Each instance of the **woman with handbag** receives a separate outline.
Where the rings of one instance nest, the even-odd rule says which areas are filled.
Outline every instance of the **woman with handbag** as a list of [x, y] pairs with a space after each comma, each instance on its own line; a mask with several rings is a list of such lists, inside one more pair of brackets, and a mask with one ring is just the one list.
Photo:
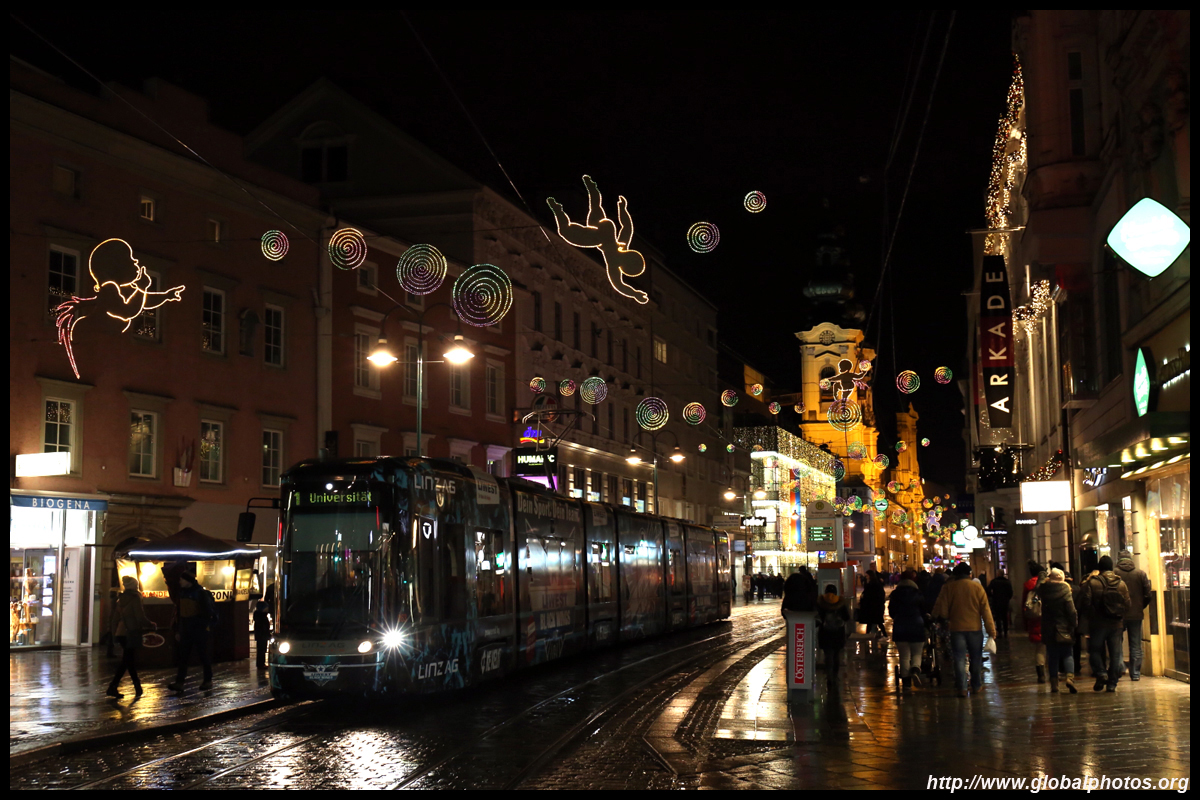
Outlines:
[[1037, 677], [1037, 682], [1041, 684], [1046, 682], [1046, 651], [1042, 640], [1041, 623], [1042, 612], [1040, 596], [1033, 590], [1039, 585], [1039, 576], [1044, 575], [1044, 570], [1037, 562], [1030, 560], [1028, 566], [1030, 577], [1023, 586], [1024, 592], [1022, 600], [1023, 612], [1030, 641], [1034, 644], [1034, 654]]
[[142, 696], [143, 690], [136, 669], [136, 656], [143, 643], [143, 634], [148, 630], [156, 630], [156, 625], [146, 617], [137, 579], [132, 576], [126, 576], [121, 579], [124, 591], [118, 596], [109, 628], [115, 639], [122, 647], [122, 659], [113, 678], [106, 691], [107, 696], [119, 699], [125, 696], [118, 691], [119, 685], [127, 670], [133, 683], [135, 696]]

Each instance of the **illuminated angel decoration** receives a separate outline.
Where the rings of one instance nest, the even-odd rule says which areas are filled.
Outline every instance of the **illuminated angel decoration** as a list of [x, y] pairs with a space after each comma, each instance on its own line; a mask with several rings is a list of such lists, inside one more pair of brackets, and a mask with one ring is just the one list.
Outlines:
[[151, 291], [153, 279], [135, 257], [130, 243], [118, 238], [110, 238], [97, 245], [89, 254], [88, 267], [95, 295], [91, 297], [73, 296], [55, 308], [58, 343], [64, 347], [76, 378], [80, 377], [73, 350], [73, 339], [76, 326], [87, 317], [103, 315], [124, 324], [119, 331], [124, 333], [143, 312], [157, 309], [165, 303], [180, 301], [185, 286], [181, 285], [162, 291]]
[[836, 392], [836, 398], [841, 401], [847, 401], [855, 389], [866, 390], [867, 386], [864, 379], [869, 370], [869, 362], [864, 362], [868, 365], [864, 368], [861, 364], [858, 370], [854, 371], [854, 363], [848, 359], [841, 359], [838, 363], [838, 373], [827, 379], [830, 383], [831, 388]]
[[546, 200], [554, 215], [559, 235], [571, 245], [582, 248], [598, 248], [603, 255], [610, 282], [617, 292], [642, 304], [648, 303], [648, 294], [625, 283], [624, 277], [637, 277], [645, 271], [646, 266], [644, 258], [640, 252], [630, 249], [634, 228], [625, 196], [618, 196], [617, 219], [620, 225], [619, 230], [612, 220], [607, 217], [602, 205], [602, 197], [595, 182], [589, 175], [584, 175], [583, 180], [588, 191], [589, 205], [585, 226], [571, 222], [559, 202], [552, 197]]

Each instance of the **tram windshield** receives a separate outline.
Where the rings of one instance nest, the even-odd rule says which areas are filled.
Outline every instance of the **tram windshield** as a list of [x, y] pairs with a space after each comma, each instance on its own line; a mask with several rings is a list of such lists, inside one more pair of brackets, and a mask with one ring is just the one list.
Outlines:
[[285, 539], [287, 554], [284, 567], [286, 575], [281, 624], [292, 632], [332, 638], [356, 633], [379, 622], [383, 580], [383, 548], [389, 533], [387, 518], [379, 507], [354, 507], [338, 504], [326, 508], [294, 511], [290, 514]]

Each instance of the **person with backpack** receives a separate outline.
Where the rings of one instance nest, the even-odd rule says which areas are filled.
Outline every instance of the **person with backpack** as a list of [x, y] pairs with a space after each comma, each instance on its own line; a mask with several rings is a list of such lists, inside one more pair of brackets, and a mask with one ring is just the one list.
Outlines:
[[[1093, 674], [1097, 678], [1092, 690], [1115, 692], [1124, 667], [1122, 651], [1122, 640], [1124, 633], [1124, 618], [1131, 604], [1129, 591], [1124, 581], [1113, 572], [1113, 563], [1110, 556], [1104, 555], [1098, 561], [1098, 574], [1090, 576], [1082, 586], [1081, 602], [1089, 618], [1089, 656]], [[1106, 650], [1108, 657], [1108, 666], [1106, 670], [1103, 659]]]
[[922, 608], [923, 598], [915, 579], [917, 574], [911, 570], [903, 573], [898, 585], [893, 591], [888, 603], [888, 611], [893, 621], [892, 638], [897, 647], [902, 688], [907, 689], [914, 685], [921, 687], [920, 665], [926, 634]]
[[836, 584], [827, 584], [825, 591], [817, 600], [818, 645], [824, 650], [828, 685], [832, 687], [837, 685], [836, 679], [840, 663], [840, 655], [847, 641], [846, 626], [850, 620], [848, 605], [844, 599], [838, 595]]
[[1074, 599], [1063, 570], [1053, 567], [1049, 571], [1049, 578], [1035, 589], [1042, 602], [1042, 633], [1047, 655], [1050, 693], [1058, 693], [1060, 666], [1065, 674], [1065, 684], [1070, 693], [1077, 694], [1077, 689], [1073, 681], [1074, 675], [1073, 645], [1077, 626], [1077, 614]]
[[1039, 576], [1044, 575], [1044, 569], [1036, 562], [1031, 560], [1026, 563], [1031, 577], [1025, 582], [1023, 587], [1022, 608], [1028, 634], [1030, 640], [1034, 646], [1034, 656], [1037, 675], [1037, 682], [1041, 684], [1046, 682], [1046, 675], [1045, 671], [1046, 655], [1045, 648], [1042, 642], [1041, 627], [1041, 619], [1042, 613], [1040, 597], [1034, 591], [1039, 582]]
[[178, 609], [178, 631], [176, 635], [179, 644], [177, 678], [167, 688], [178, 693], [183, 693], [189, 661], [193, 650], [199, 651], [203, 669], [203, 680], [199, 687], [202, 691], [212, 689], [212, 673], [210, 643], [210, 631], [218, 619], [213, 594], [199, 584], [195, 575], [190, 572], [182, 572], [179, 578], [179, 589], [176, 593]]
[[1130, 651], [1129, 668], [1131, 681], [1139, 681], [1143, 658], [1142, 633], [1144, 610], [1150, 603], [1152, 588], [1147, 573], [1135, 566], [1132, 551], [1122, 550], [1119, 554], [1114, 572], [1125, 583], [1130, 599], [1130, 605], [1124, 616], [1123, 625], [1128, 637]]

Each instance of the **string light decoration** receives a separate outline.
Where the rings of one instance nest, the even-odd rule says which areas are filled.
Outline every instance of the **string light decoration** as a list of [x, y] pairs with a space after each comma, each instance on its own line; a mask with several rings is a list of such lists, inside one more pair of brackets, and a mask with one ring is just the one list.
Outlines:
[[654, 397], [647, 397], [638, 404], [635, 410], [635, 417], [640, 427], [649, 431], [654, 431], [663, 427], [669, 419], [669, 410], [666, 402], [660, 398]]
[[886, 487], [888, 491], [894, 494], [899, 492], [902, 488], [900, 484], [893, 480], [894, 481], [889, 481]]
[[908, 370], [900, 372], [897, 377], [896, 382], [897, 389], [901, 392], [907, 394], [911, 394], [918, 390], [920, 383], [919, 376], [914, 371]]
[[747, 211], [751, 213], [758, 213], [764, 210], [766, 206], [766, 195], [759, 191], [752, 191], [744, 197], [744, 205]]
[[903, 452], [907, 450], [907, 443], [903, 441], [899, 441], [895, 444], [895, 448], [897, 452]]
[[1026, 479], [1028, 481], [1045, 481], [1053, 478], [1063, 463], [1063, 452], [1059, 449], [1046, 463], [1029, 474]]
[[763, 389], [762, 384], [753, 384], [750, 388], [750, 392], [753, 396], [757, 397], [762, 395]]
[[415, 244], [408, 248], [398, 261], [396, 269], [396, 276], [401, 286], [409, 293], [415, 295], [427, 295], [437, 290], [447, 277], [448, 267], [446, 258], [436, 247], [426, 244]]
[[880, 497], [874, 501], [874, 506], [877, 511], [881, 513], [886, 512], [889, 506], [889, 501], [885, 498]]
[[261, 237], [261, 246], [263, 254], [268, 260], [275, 261], [282, 260], [286, 255], [289, 249], [289, 242], [287, 236], [279, 230], [269, 230]]
[[851, 442], [847, 447], [847, 457], [851, 459], [860, 460], [865, 459], [867, 451], [865, 446], [860, 442], [855, 442]]
[[871, 363], [868, 359], [864, 359], [859, 361], [859, 372], [865, 373], [869, 371], [871, 367]]
[[835, 456], [798, 436], [776, 425], [765, 425], [752, 427], [734, 429], [735, 443], [744, 449], [757, 445], [768, 451], [774, 452], [800, 463], [804, 468], [799, 477], [806, 479], [815, 471], [827, 476], [831, 474], [829, 465]]
[[511, 281], [503, 270], [491, 264], [475, 264], [462, 272], [455, 281], [452, 291], [452, 305], [462, 322], [478, 327], [487, 327], [499, 323], [511, 307], [513, 300], [513, 287]]
[[584, 380], [580, 387], [579, 392], [581, 398], [586, 402], [593, 405], [599, 404], [607, 397], [607, 384], [599, 377], [593, 376]]
[[567, 397], [572, 396], [576, 390], [576, 385], [574, 381], [569, 379], [560, 381], [558, 388], [560, 395]]
[[732, 453], [735, 452], [736, 448], [734, 444], [730, 443], [731, 444], [727, 444], [725, 449], [728, 453]]
[[930, 498], [926, 498], [922, 500], [922, 505], [925, 509], [929, 509], [933, 507], [933, 502]]
[[[96, 245], [88, 255], [88, 269], [95, 293], [92, 297], [73, 296], [55, 307], [57, 342], [64, 347], [74, 374], [78, 380], [80, 375], [74, 353], [74, 334], [77, 325], [92, 314], [99, 316], [101, 311], [109, 318], [124, 323], [120, 333], [127, 332], [133, 321], [147, 311], [156, 309], [168, 302], [179, 302], [186, 287], [181, 285], [162, 291], [150, 291], [154, 280], [134, 256], [131, 245], [123, 239], [109, 238]], [[108, 245], [102, 258], [97, 259], [97, 253]]]
[[780, 412], [782, 407], [781, 407], [780, 403], [774, 401], [768, 404], [768, 411], [772, 414], [777, 416]]
[[531, 391], [536, 394], [544, 393], [546, 386], [546, 381], [541, 377], [534, 377], [530, 382], [529, 387]]
[[832, 427], [841, 432], [848, 432], [857, 426], [862, 421], [862, 411], [860, 406], [852, 400], [835, 400], [829, 407], [827, 411], [827, 421]]
[[619, 230], [603, 209], [601, 195], [595, 182], [589, 175], [583, 175], [583, 181], [588, 193], [589, 205], [585, 226], [572, 222], [554, 198], [547, 198], [547, 203], [553, 212], [560, 237], [575, 247], [600, 249], [610, 283], [616, 292], [641, 304], [648, 304], [649, 298], [645, 292], [628, 285], [624, 278], [641, 276], [646, 270], [645, 259], [639, 251], [630, 249], [634, 230], [626, 198], [619, 195], [617, 207]]
[[[1020, 120], [1024, 102], [1022, 69], [1018, 58], [1014, 53], [1013, 64], [1013, 75], [1007, 95], [1006, 111], [999, 121], [993, 147], [991, 170], [985, 204], [985, 216], [988, 227], [994, 231], [1010, 227], [1011, 198], [1027, 159], [1027, 138]], [[988, 255], [1000, 254], [1007, 237], [1000, 234], [990, 234], [985, 237], [984, 253]]]
[[1050, 282], [1045, 279], [1033, 284], [1030, 302], [1013, 308], [1012, 315], [1014, 322], [1020, 322], [1026, 325], [1039, 319], [1047, 312], [1052, 303], [1050, 296]]
[[831, 391], [832, 387], [832, 381], [828, 378], [823, 378], [818, 381], [819, 388], [823, 391]]
[[794, 411], [798, 414], [802, 414], [805, 410], [805, 405], [802, 403], [798, 403], [793, 406]]
[[697, 253], [708, 253], [715, 249], [719, 242], [719, 231], [716, 225], [708, 222], [697, 222], [690, 227], [687, 233], [687, 240], [690, 248]]
[[699, 453], [705, 453], [707, 450], [707, 445], [704, 443], [700, 443], [697, 448]]
[[334, 232], [329, 241], [328, 250], [331, 263], [336, 267], [343, 270], [351, 270], [356, 269], [364, 263], [368, 250], [365, 238], [361, 232], [353, 228], [343, 228]]
[[721, 403], [727, 407], [732, 407], [737, 404], [739, 398], [738, 397], [736, 392], [732, 390], [725, 390], [721, 396]]
[[921, 441], [921, 445], [924, 447], [928, 447], [930, 444], [930, 439], [928, 438], [922, 438]]
[[887, 468], [890, 462], [888, 456], [882, 453], [879, 453], [871, 460], [876, 464], [882, 468]]
[[682, 413], [683, 420], [692, 425], [698, 425], [702, 423], [706, 417], [706, 411], [703, 405], [698, 402], [691, 402], [684, 406]]
[[941, 498], [940, 496], [936, 495], [932, 498], [935, 504], [940, 502]]

